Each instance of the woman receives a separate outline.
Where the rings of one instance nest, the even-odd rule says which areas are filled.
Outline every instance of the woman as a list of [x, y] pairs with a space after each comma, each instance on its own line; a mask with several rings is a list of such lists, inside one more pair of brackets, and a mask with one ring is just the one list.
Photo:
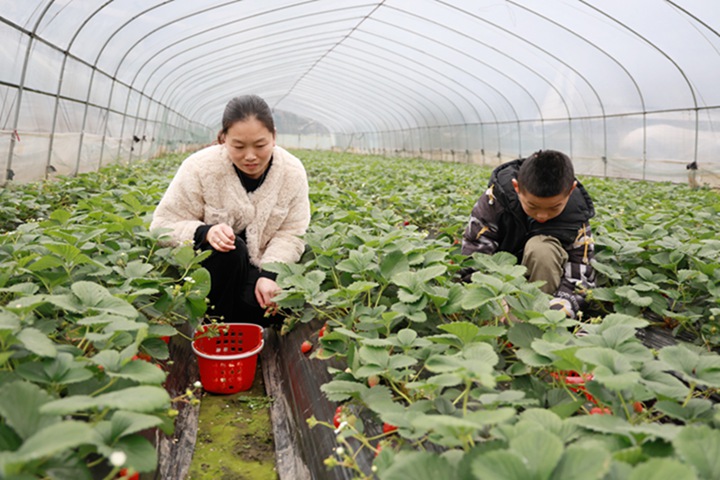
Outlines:
[[214, 251], [202, 264], [211, 273], [211, 290], [208, 297], [212, 308], [210, 315], [220, 317], [227, 322], [242, 322], [266, 325], [265, 312], [274, 310], [273, 297], [279, 289], [273, 273], [263, 270], [263, 266], [272, 262], [295, 263], [304, 251], [304, 243], [301, 237], [306, 231], [310, 218], [307, 177], [303, 166], [297, 158], [275, 144], [275, 127], [270, 109], [265, 101], [258, 96], [248, 95], [234, 98], [225, 107], [217, 145], [210, 146], [188, 157], [180, 167], [154, 213], [151, 228], [171, 228], [172, 245], [192, 242], [197, 248]]

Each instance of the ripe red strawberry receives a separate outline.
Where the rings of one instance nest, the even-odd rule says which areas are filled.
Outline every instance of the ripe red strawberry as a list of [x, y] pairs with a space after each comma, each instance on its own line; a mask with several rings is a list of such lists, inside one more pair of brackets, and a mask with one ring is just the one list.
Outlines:
[[396, 431], [398, 427], [387, 423], [385, 423], [387, 422], [383, 423], [383, 433], [387, 434]]
[[338, 428], [341, 422], [341, 418], [343, 411], [343, 410], [342, 406], [338, 406], [336, 409], [333, 419], [333, 423], [336, 429], [337, 428]]
[[322, 326], [318, 333], [318, 337], [321, 338], [325, 335], [327, 326], [327, 324], [326, 324]]
[[139, 474], [140, 473], [136, 472], [130, 475], [127, 468], [122, 468], [118, 473], [118, 479], [127, 480], [139, 480]]
[[636, 413], [642, 413], [644, 410], [644, 406], [642, 402], [636, 401], [633, 404], [633, 408]]
[[612, 415], [612, 411], [607, 407], [602, 408], [600, 407], [594, 407], [588, 412], [592, 415], [597, 414], [602, 415], [606, 414], [608, 415]]
[[301, 348], [302, 353], [308, 353], [312, 348], [312, 343], [306, 340], [302, 343], [300, 348]]

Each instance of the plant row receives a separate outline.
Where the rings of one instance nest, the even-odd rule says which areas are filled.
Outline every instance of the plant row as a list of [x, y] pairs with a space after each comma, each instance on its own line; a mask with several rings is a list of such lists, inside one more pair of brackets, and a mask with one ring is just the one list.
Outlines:
[[3, 232], [0, 236], [0, 324], [0, 478], [47, 478], [70, 479], [113, 478], [120, 473], [154, 471], [157, 463], [156, 451], [145, 433], [156, 427], [171, 435], [174, 419], [181, 402], [196, 402], [193, 388], [173, 399], [163, 386], [169, 365], [167, 341], [186, 323], [197, 324], [205, 313], [209, 274], [197, 265], [202, 259], [189, 247], [174, 249], [160, 247], [156, 235], [148, 232], [149, 217], [167, 185], [168, 175], [177, 164], [177, 157], [142, 165], [108, 167], [97, 173], [21, 186], [11, 185], [0, 191], [0, 218]]
[[[339, 447], [326, 459], [329, 466], [349, 469], [358, 478], [518, 478], [646, 478], [670, 472], [680, 478], [718, 478], [720, 471], [713, 459], [720, 453], [720, 414], [712, 398], [720, 384], [720, 357], [711, 351], [713, 339], [703, 333], [712, 326], [720, 302], [717, 293], [719, 250], [716, 244], [720, 198], [710, 190], [691, 191], [682, 186], [589, 179], [583, 181], [597, 203], [599, 213], [593, 224], [602, 286], [591, 292], [593, 306], [580, 322], [548, 309], [549, 297], [524, 278], [525, 269], [510, 254], [460, 256], [458, 242], [472, 205], [486, 185], [490, 170], [468, 165], [309, 153], [304, 156], [312, 183], [313, 219], [306, 240], [309, 250], [298, 265], [275, 265], [283, 291], [278, 302], [293, 313], [286, 321], [287, 330], [296, 322], [322, 321], [313, 357], [342, 359], [346, 369], [332, 369], [335, 378], [322, 388], [330, 400], [341, 403], [334, 419], [311, 419], [311, 424], [335, 430]], [[672, 328], [698, 332], [697, 345], [681, 344], [656, 351], [643, 345], [636, 332], [651, 325], [667, 325], [667, 318], [675, 320]], [[478, 270], [467, 285], [457, 282], [457, 270], [470, 265]], [[377, 455], [370, 471], [362, 471], [358, 457], [370, 453]], [[358, 419], [372, 417], [371, 425]]]

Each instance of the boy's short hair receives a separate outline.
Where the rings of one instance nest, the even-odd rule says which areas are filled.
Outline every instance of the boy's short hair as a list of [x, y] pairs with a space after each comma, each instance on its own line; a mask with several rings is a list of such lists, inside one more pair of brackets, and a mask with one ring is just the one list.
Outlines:
[[517, 178], [518, 188], [537, 197], [553, 197], [570, 191], [575, 180], [574, 169], [570, 158], [562, 152], [551, 150], [540, 150], [523, 161], [519, 169]]

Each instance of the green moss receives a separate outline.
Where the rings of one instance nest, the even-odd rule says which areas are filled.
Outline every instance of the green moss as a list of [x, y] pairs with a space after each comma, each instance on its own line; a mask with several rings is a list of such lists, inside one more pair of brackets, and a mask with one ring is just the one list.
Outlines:
[[259, 363], [256, 375], [251, 390], [230, 395], [205, 394], [201, 399], [197, 440], [192, 462], [187, 480], [211, 479], [216, 480], [262, 480], [278, 478], [275, 468], [274, 445], [269, 411], [270, 399], [265, 395]]

